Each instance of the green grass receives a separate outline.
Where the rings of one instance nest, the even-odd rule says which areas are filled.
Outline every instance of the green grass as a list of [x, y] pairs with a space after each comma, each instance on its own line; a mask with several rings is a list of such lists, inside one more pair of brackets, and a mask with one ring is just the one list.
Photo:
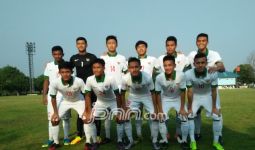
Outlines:
[[[41, 149], [41, 144], [48, 138], [47, 125], [47, 120], [46, 107], [41, 104], [41, 96], [22, 96], [16, 97], [9, 96], [11, 97], [0, 97], [0, 150], [13, 150], [17, 149], [34, 150]], [[232, 90], [220, 90], [223, 115], [224, 119], [224, 126], [223, 130], [224, 138], [224, 146], [226, 150], [252, 150], [255, 146], [254, 142], [255, 138], [255, 89], [236, 89]], [[212, 123], [211, 119], [206, 118], [203, 111], [202, 139], [199, 141], [198, 146], [200, 150], [208, 150], [212, 149], [211, 145], [212, 141]], [[132, 149], [151, 149], [150, 140], [150, 134], [148, 126], [146, 122], [143, 123], [143, 134], [145, 138], [143, 143], [137, 145]], [[83, 149], [83, 142], [77, 145], [65, 147], [63, 146], [59, 149], [66, 149], [77, 150]], [[180, 147], [172, 137], [168, 149], [180, 149]], [[174, 120], [170, 119], [169, 130], [173, 138], [175, 128]], [[76, 128], [76, 116], [73, 112], [71, 133], [74, 133]], [[103, 146], [99, 149], [115, 149], [115, 143], [114, 143]], [[116, 140], [115, 124], [113, 122], [111, 136]], [[174, 118], [174, 112], [171, 111], [172, 118]], [[60, 137], [63, 137], [62, 128], [61, 131]], [[133, 130], [134, 132], [134, 125]]]

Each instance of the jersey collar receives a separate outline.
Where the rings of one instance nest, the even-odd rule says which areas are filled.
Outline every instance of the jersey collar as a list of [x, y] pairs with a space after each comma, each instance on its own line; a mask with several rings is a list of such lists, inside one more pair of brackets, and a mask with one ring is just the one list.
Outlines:
[[54, 60], [54, 65], [58, 65], [60, 63], [65, 61], [63, 59], [58, 62]]
[[[206, 56], [207, 57], [209, 53], [209, 50], [206, 48], [205, 54]], [[198, 49], [197, 53], [202, 53], [204, 52], [200, 52], [202, 51]]]
[[64, 81], [61, 77], [61, 80], [63, 85], [68, 85], [68, 87], [72, 86], [74, 81], [74, 78], [72, 76], [69, 81], [66, 83]]
[[136, 83], [140, 84], [142, 81], [142, 74], [141, 71], [137, 77], [133, 77], [131, 74], [132, 83]]
[[96, 81], [97, 83], [102, 82], [104, 82], [105, 78], [105, 74], [101, 75], [103, 76], [97, 77], [95, 75]]
[[146, 59], [147, 57], [147, 55], [144, 55], [144, 57], [138, 56], [138, 59]]
[[207, 69], [206, 67], [202, 73], [201, 71], [201, 73], [196, 71], [196, 69], [194, 69], [194, 71], [196, 78], [198, 78], [202, 77], [203, 78], [207, 76]]
[[176, 51], [172, 54], [168, 54], [168, 53], [165, 55], [170, 55], [175, 57], [176, 59], [177, 55], [177, 52]]
[[109, 57], [116, 57], [118, 53], [116, 52], [112, 54], [111, 55], [108, 51], [107, 54]]
[[[175, 80], [176, 78], [176, 71], [174, 69], [174, 71], [170, 76], [171, 76], [171, 80]], [[165, 72], [165, 76], [166, 80], [169, 80], [169, 75], [168, 76]]]

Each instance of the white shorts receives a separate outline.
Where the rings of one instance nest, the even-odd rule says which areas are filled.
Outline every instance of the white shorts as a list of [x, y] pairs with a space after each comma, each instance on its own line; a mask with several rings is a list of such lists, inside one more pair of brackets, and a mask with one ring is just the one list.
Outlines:
[[93, 116], [96, 117], [104, 118], [105, 119], [112, 115], [116, 115], [118, 111], [117, 107], [117, 103], [116, 100], [108, 101], [104, 101], [97, 99], [93, 108]]
[[[207, 117], [210, 117], [212, 114], [212, 96], [210, 95], [193, 95], [193, 99], [192, 108], [193, 115], [191, 116], [195, 117], [200, 107], [205, 107], [203, 108], [207, 111], [206, 112]], [[219, 109], [219, 107], [216, 103], [216, 108]]]
[[59, 104], [59, 106], [58, 110], [59, 116], [61, 119], [66, 113], [72, 109], [73, 109], [78, 113], [80, 118], [82, 118], [83, 112], [84, 114], [85, 106], [85, 102], [84, 100], [80, 100], [75, 102], [72, 102], [64, 100]]
[[152, 103], [152, 98], [150, 97], [143, 97], [138, 99], [136, 98], [128, 98], [127, 105], [127, 107], [131, 108], [130, 109], [135, 111], [138, 110], [143, 111], [139, 109], [141, 108], [140, 107], [143, 105], [146, 111], [147, 111], [151, 114], [152, 114], [156, 111], [154, 111], [153, 101]]
[[[165, 115], [166, 119], [169, 119], [168, 114], [168, 112], [172, 109], [173, 109], [177, 112], [179, 113], [181, 106], [181, 102], [180, 97], [175, 99], [171, 99], [167, 98], [169, 99], [163, 97], [162, 100], [162, 106], [163, 112]], [[187, 112], [186, 106], [184, 106], [184, 108]], [[178, 117], [180, 117], [179, 114]]]
[[[52, 116], [54, 112], [53, 107], [51, 102], [51, 98], [48, 94], [48, 101], [47, 108], [48, 120], [50, 121], [51, 120], [51, 116]], [[71, 117], [71, 110], [70, 110], [66, 112], [61, 119], [70, 119]], [[57, 103], [57, 107], [58, 109], [60, 104], [63, 100], [62, 97], [60, 98], [57, 97], [56, 101]]]

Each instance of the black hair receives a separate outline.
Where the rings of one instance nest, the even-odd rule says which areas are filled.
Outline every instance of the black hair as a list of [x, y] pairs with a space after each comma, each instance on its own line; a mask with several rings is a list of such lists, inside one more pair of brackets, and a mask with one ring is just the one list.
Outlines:
[[170, 36], [168, 37], [167, 37], [166, 41], [166, 45], [168, 41], [174, 41], [177, 46], [177, 38], [174, 36]]
[[99, 58], [98, 58], [94, 61], [93, 61], [92, 65], [97, 64], [97, 63], [100, 64], [104, 67], [105, 67], [105, 61], [103, 59]]
[[208, 42], [209, 40], [208, 34], [204, 33], [199, 33], [201, 34], [198, 34], [196, 39], [197, 41], [199, 37], [206, 37]]
[[78, 37], [76, 40], [77, 43], [78, 41], [83, 40], [87, 45], [87, 41], [86, 38], [82, 37]]
[[175, 57], [171, 55], [167, 55], [163, 58], [163, 62], [168, 61], [173, 61], [174, 65], [175, 63]]
[[128, 65], [132, 62], [137, 62], [139, 65], [140, 67], [141, 65], [140, 59], [139, 59], [135, 57], [130, 57], [128, 60]]
[[106, 37], [106, 44], [110, 39], [111, 41], [111, 39], [116, 41], [117, 44], [118, 42], [117, 37], [113, 35], [110, 35]]
[[72, 63], [67, 61], [62, 61], [64, 62], [61, 62], [58, 66], [59, 71], [61, 69], [70, 69], [72, 72], [74, 67]]
[[202, 53], [197, 53], [194, 58], [194, 61], [199, 58], [206, 58], [207, 61], [207, 57], [206, 54]]
[[56, 51], [58, 51], [62, 52], [63, 55], [63, 51], [62, 47], [57, 45], [58, 46], [53, 46], [52, 49], [52, 53]]
[[140, 40], [136, 42], [135, 47], [136, 48], [140, 45], [142, 44], [145, 45], [146, 49], [148, 46], [147, 42]]

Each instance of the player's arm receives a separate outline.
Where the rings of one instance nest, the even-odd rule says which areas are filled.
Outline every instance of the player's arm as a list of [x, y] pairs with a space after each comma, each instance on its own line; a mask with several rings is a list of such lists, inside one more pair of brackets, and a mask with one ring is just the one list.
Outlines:
[[181, 103], [180, 112], [179, 113], [184, 116], [186, 116], [187, 115], [185, 109], [185, 103], [186, 89], [181, 89], [180, 97], [181, 99]]
[[192, 109], [193, 95], [193, 90], [191, 86], [187, 86], [187, 91], [188, 105], [188, 113], [192, 113]]
[[158, 76], [155, 81], [155, 100], [157, 112], [159, 118], [158, 118], [161, 122], [163, 119], [163, 111], [161, 99], [161, 89], [162, 91], [161, 87], [160, 80], [159, 76]]
[[85, 108], [83, 116], [86, 117], [84, 119], [85, 123], [87, 123], [91, 122], [91, 118], [92, 120], [91, 115], [92, 110], [91, 105], [91, 92], [89, 91], [85, 91]]
[[46, 105], [47, 105], [48, 102], [47, 95], [49, 88], [48, 89], [49, 85], [49, 77], [48, 76], [44, 76], [43, 89], [43, 104]]
[[51, 86], [50, 97], [51, 95], [51, 103], [53, 108], [54, 114], [52, 116], [51, 121], [53, 125], [57, 125], [59, 122], [59, 117], [57, 105], [56, 98], [57, 93], [57, 89], [54, 84]]
[[212, 81], [211, 86], [212, 100], [212, 112], [215, 114], [219, 114], [219, 113], [216, 106], [217, 92], [218, 82], [218, 78], [216, 72], [215, 74], [214, 72]]

